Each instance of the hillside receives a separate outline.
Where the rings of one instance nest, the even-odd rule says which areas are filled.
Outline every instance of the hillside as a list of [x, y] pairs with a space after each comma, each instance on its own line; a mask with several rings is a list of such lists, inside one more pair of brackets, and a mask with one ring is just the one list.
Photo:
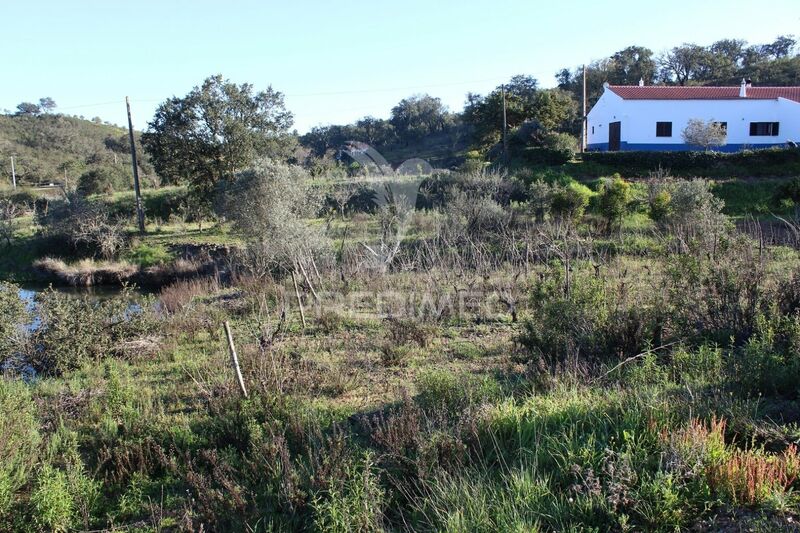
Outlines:
[[[36, 116], [16, 115], [0, 115], [0, 173], [3, 185], [11, 182], [10, 156], [14, 156], [18, 183], [22, 185], [32, 185], [43, 182], [63, 182], [66, 175], [67, 180], [76, 179], [86, 172], [103, 168], [131, 174], [130, 151], [126, 130], [117, 126], [99, 123], [59, 114], [45, 114]], [[152, 175], [151, 167], [144, 158], [143, 152], [139, 150], [144, 175]]]

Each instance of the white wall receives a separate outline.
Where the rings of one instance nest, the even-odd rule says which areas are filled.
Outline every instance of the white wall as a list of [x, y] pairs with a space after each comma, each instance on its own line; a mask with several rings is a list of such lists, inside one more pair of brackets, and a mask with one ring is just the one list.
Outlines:
[[[623, 120], [623, 108], [625, 101], [620, 97], [611, 91], [606, 89], [603, 94], [592, 108], [588, 114], [587, 123], [587, 136], [589, 145], [608, 142], [608, 123], [616, 121]], [[625, 133], [625, 129], [623, 126], [622, 131], [623, 140]]]
[[[589, 114], [588, 123], [589, 144], [608, 143], [608, 122], [622, 121], [621, 132], [621, 141], [633, 144], [683, 144], [681, 133], [690, 119], [714, 120], [728, 123], [728, 144], [751, 145], [785, 143], [788, 139], [800, 143], [800, 103], [785, 99], [769, 100], [742, 99], [732, 100], [624, 100], [611, 91], [607, 89]], [[779, 136], [750, 136], [750, 122], [780, 122]], [[656, 137], [656, 121], [672, 122], [672, 137]]]

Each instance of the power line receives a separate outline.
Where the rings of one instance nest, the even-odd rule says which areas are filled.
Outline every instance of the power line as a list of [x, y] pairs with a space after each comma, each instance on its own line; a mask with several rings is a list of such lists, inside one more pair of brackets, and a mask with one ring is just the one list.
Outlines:
[[296, 97], [315, 96], [341, 95], [350, 94], [363, 94], [385, 92], [391, 92], [405, 90], [426, 89], [431, 88], [451, 86], [465, 85], [490, 81], [499, 81], [499, 77], [476, 80], [423, 85], [389, 88], [343, 91], [308, 93], [288, 93], [284, 96]]
[[[454, 86], [466, 85], [491, 81], [500, 81], [504, 78], [497, 77], [475, 80], [422, 85], [400, 87], [352, 90], [336, 91], [328, 91], [309, 93], [282, 93], [288, 97], [332, 96], [340, 95], [359, 94], [382, 93], [400, 91], [425, 89]], [[90, 103], [58, 107], [58, 111], [115, 105], [119, 105], [119, 99], [114, 101]], [[167, 98], [147, 98], [145, 99], [133, 99], [133, 101], [142, 103], [151, 102], [160, 102]]]

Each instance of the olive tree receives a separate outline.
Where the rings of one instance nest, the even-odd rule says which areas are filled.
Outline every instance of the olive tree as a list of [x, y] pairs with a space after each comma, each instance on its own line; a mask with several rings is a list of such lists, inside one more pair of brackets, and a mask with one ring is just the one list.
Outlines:
[[311, 187], [309, 174], [302, 168], [264, 159], [238, 175], [225, 190], [222, 206], [223, 214], [233, 222], [235, 228], [245, 237], [247, 244], [247, 266], [257, 275], [265, 275], [271, 272], [306, 272], [306, 266], [329, 249], [328, 241], [319, 228], [310, 223], [310, 219], [316, 216], [321, 206], [320, 194]]
[[711, 120], [706, 122], [700, 119], [690, 119], [682, 133], [683, 140], [686, 144], [700, 147], [704, 150], [709, 150], [714, 147], [725, 145], [727, 140], [727, 131], [725, 127], [722, 123]]

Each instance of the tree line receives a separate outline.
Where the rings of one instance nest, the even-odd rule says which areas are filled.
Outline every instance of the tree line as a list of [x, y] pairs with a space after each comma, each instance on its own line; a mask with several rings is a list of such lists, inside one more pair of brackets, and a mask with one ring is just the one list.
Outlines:
[[[779, 36], [772, 43], [750, 45], [743, 39], [723, 39], [706, 46], [690, 43], [681, 44], [657, 55], [647, 47], [632, 45], [606, 58], [596, 60], [586, 65], [588, 98], [591, 105], [602, 95], [604, 81], [614, 85], [637, 85], [641, 79], [645, 84], [722, 86], [739, 84], [742, 79], [751, 79], [754, 84], [765, 86], [785, 86], [800, 85], [800, 56], [797, 52], [797, 40], [791, 36]], [[564, 68], [556, 74], [558, 88], [570, 92], [579, 102], [582, 97], [583, 66]]]
[[[284, 95], [271, 87], [258, 92], [250, 83], [237, 84], [218, 75], [209, 77], [184, 97], [174, 97], [162, 102], [141, 138], [143, 147], [162, 183], [188, 183], [199, 198], [210, 200], [218, 184], [226, 182], [257, 159], [266, 158], [313, 166], [321, 161], [336, 165], [336, 151], [349, 140], [363, 141], [386, 153], [425, 157], [431, 149], [492, 160], [534, 150], [569, 156], [576, 147], [581, 121], [579, 106], [582, 97], [583, 67], [560, 69], [556, 88], [542, 88], [537, 79], [529, 75], [516, 75], [486, 94], [467, 93], [464, 108], [459, 112], [450, 110], [439, 98], [423, 93], [401, 99], [391, 110], [388, 119], [366, 116], [350, 124], [318, 126], [301, 136], [291, 130], [294, 116], [285, 106]], [[586, 72], [590, 106], [602, 93], [603, 83], [634, 85], [638, 83], [724, 85], [736, 84], [743, 76], [760, 85], [800, 85], [800, 57], [794, 37], [780, 36], [773, 43], [750, 45], [740, 39], [724, 39], [707, 46], [684, 43], [658, 55], [644, 46], [631, 46], [587, 65]], [[23, 102], [18, 107], [16, 115], [36, 116], [56, 108], [52, 98], [42, 98], [38, 104]], [[501, 144], [504, 129], [503, 116], [507, 133], [505, 144]]]

